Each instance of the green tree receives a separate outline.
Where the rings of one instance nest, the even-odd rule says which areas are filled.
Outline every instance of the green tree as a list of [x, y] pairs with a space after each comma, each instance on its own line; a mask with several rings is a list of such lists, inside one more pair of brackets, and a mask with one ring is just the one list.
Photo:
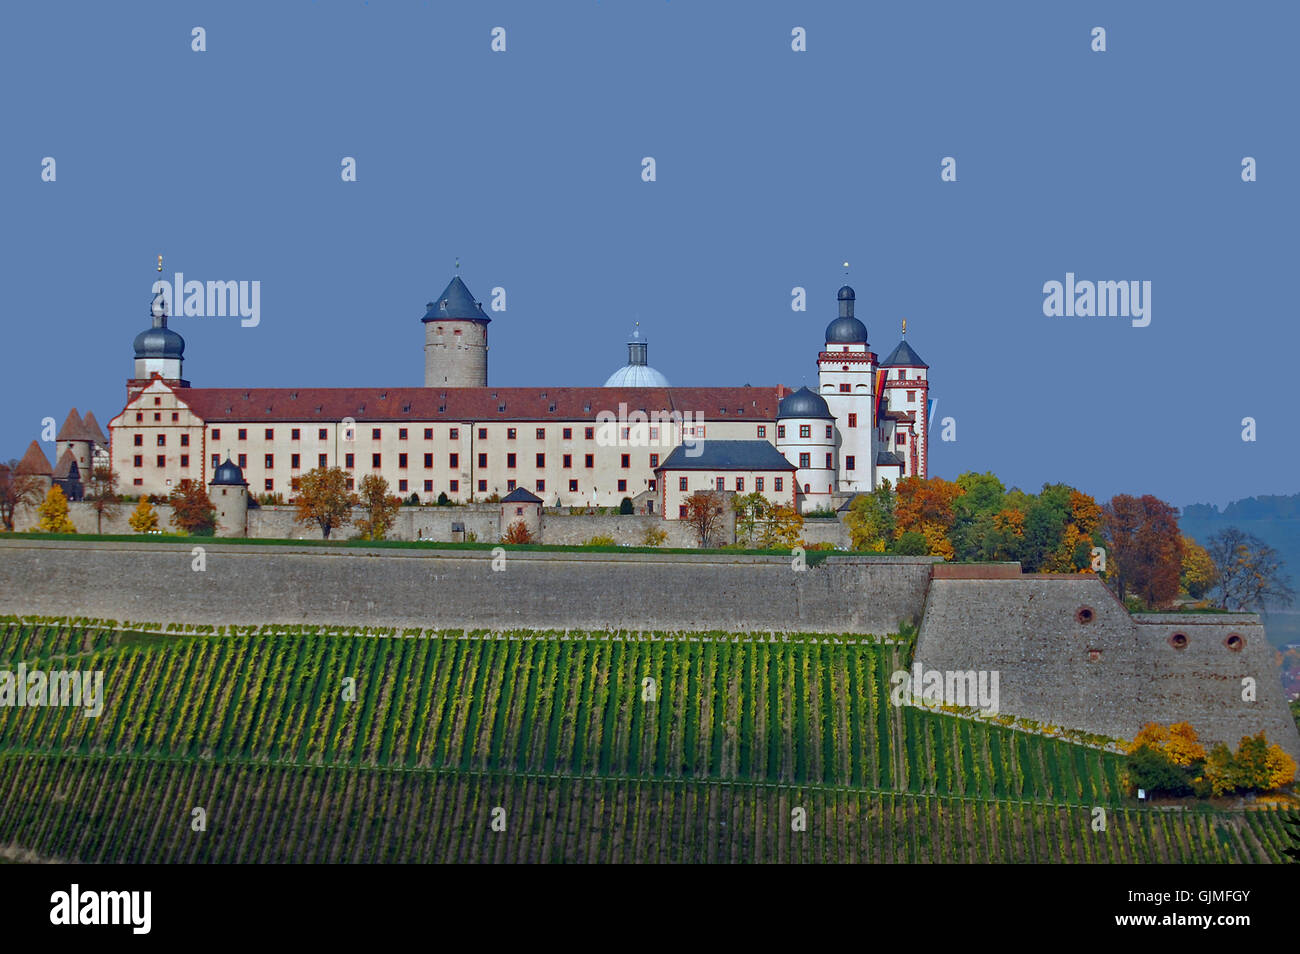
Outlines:
[[1186, 771], [1173, 763], [1167, 754], [1148, 745], [1141, 745], [1128, 755], [1125, 762], [1125, 767], [1131, 787], [1143, 789], [1149, 793], [1177, 796], [1191, 794], [1192, 787]]
[[735, 534], [737, 543], [748, 547], [754, 544], [760, 523], [764, 520], [771, 505], [764, 495], [756, 491], [745, 495], [732, 496], [731, 505], [735, 515]]
[[927, 543], [924, 535], [916, 531], [909, 531], [900, 535], [894, 542], [891, 552], [898, 555], [925, 555], [928, 550]]
[[851, 544], [854, 550], [883, 553], [894, 539], [896, 526], [895, 509], [895, 496], [889, 480], [883, 480], [880, 486], [869, 492], [858, 495], [853, 501], [846, 516], [846, 523], [850, 531]]

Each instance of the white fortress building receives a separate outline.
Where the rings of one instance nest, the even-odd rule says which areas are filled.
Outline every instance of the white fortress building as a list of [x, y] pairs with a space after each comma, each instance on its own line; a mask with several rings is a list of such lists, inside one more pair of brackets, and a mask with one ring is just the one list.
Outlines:
[[184, 480], [209, 486], [293, 500], [300, 476], [318, 466], [344, 468], [355, 487], [366, 474], [379, 473], [399, 497], [470, 503], [525, 490], [549, 506], [616, 506], [629, 497], [637, 511], [679, 518], [685, 497], [699, 490], [759, 491], [774, 502], [793, 504], [803, 511], [837, 507], [855, 494], [907, 476], [926, 476], [928, 453], [928, 367], [904, 339], [882, 363], [870, 348], [866, 326], [854, 315], [855, 291], [847, 286], [838, 289], [838, 316], [827, 325], [817, 357], [818, 389], [771, 386], [674, 387], [648, 364], [648, 343], [637, 330], [628, 344], [628, 364], [614, 372], [603, 387], [504, 387], [488, 385], [488, 315], [458, 275], [424, 313], [424, 385], [380, 388], [302, 387], [233, 388], [193, 387], [183, 374], [184, 341], [156, 303], [151, 326], [137, 336], [126, 406], [109, 423], [111, 464], [125, 494], [168, 494]]

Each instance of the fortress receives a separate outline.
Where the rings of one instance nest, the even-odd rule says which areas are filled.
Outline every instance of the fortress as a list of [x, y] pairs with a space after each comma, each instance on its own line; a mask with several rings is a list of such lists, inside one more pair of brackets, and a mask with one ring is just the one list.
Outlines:
[[28, 540], [13, 536], [0, 539], [0, 613], [223, 625], [304, 624], [499, 630], [677, 631], [739, 633], [896, 633], [902, 623], [919, 624], [914, 660], [927, 670], [999, 672], [1001, 714], [1117, 738], [1132, 738], [1145, 722], [1190, 721], [1205, 741], [1231, 744], [1261, 730], [1300, 760], [1300, 740], [1282, 692], [1274, 654], [1254, 614], [1170, 614], [1131, 616], [1093, 575], [1022, 575], [1016, 564], [948, 565], [935, 558], [835, 555], [799, 571], [786, 556], [508, 551], [503, 568], [494, 569], [491, 550], [346, 548], [206, 542], [204, 571], [196, 573], [189, 544]]

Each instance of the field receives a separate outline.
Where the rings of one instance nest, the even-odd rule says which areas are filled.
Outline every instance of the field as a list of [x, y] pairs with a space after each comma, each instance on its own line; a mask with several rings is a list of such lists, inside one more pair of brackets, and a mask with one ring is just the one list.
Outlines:
[[[106, 861], [881, 861], [1276, 862], [1286, 838], [1277, 812], [1167, 812], [1137, 807], [1122, 793], [1120, 756], [950, 715], [889, 705], [889, 674], [901, 666], [904, 648], [893, 640], [799, 636], [547, 634], [241, 632], [237, 635], [166, 634], [0, 620], [0, 668], [103, 670], [106, 704], [98, 719], [72, 707], [0, 707], [0, 852], [12, 858]], [[1105, 831], [1092, 830], [1096, 807], [1105, 809]], [[202, 808], [206, 830], [193, 830], [195, 808]]]

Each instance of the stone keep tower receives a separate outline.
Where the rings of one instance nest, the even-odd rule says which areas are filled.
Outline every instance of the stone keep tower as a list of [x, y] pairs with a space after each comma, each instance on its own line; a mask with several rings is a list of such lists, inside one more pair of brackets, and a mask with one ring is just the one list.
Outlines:
[[231, 537], [246, 537], [247, 531], [248, 487], [241, 469], [228, 458], [215, 469], [213, 477], [209, 484], [209, 497], [217, 510], [216, 535]]
[[826, 328], [825, 349], [818, 355], [819, 391], [834, 417], [838, 441], [838, 489], [846, 491], [868, 491], [873, 488], [875, 463], [874, 442], [876, 423], [874, 419], [876, 355], [869, 349], [867, 328], [854, 314], [855, 290], [847, 285], [840, 288], [837, 294], [839, 314]]
[[425, 325], [425, 387], [485, 387], [487, 383], [487, 326], [490, 320], [461, 279], [455, 276], [437, 301], [428, 303], [426, 312], [422, 320]]

